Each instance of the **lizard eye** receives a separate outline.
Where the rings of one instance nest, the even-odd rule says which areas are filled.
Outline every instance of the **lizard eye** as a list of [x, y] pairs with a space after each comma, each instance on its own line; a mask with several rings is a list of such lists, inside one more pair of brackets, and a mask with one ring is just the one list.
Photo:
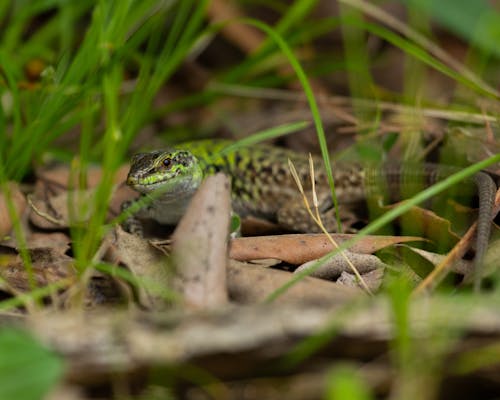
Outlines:
[[171, 159], [169, 158], [165, 158], [162, 162], [163, 166], [168, 168], [169, 167], [171, 166]]

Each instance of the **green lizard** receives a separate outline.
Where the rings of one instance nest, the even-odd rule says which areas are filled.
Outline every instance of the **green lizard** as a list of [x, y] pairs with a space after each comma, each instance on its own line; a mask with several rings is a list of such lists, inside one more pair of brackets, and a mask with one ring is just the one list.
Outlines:
[[[289, 171], [288, 158], [293, 162], [306, 191], [311, 189], [308, 156], [268, 145], [258, 145], [227, 152], [222, 151], [233, 142], [225, 140], [205, 140], [180, 144], [177, 149], [163, 150], [137, 154], [133, 158], [127, 180], [127, 185], [146, 196], [157, 190], [161, 190], [161, 194], [153, 201], [138, 212], [137, 216], [151, 218], [162, 224], [174, 224], [181, 218], [191, 198], [205, 176], [221, 171], [232, 179], [232, 203], [234, 211], [241, 216], [254, 216], [273, 221], [286, 228], [298, 231], [318, 231], [304, 207], [303, 201]], [[402, 179], [406, 190], [413, 184], [428, 186], [458, 170], [452, 167], [448, 168], [432, 164], [423, 164], [421, 168], [402, 172], [401, 165], [387, 164], [380, 167], [363, 167], [354, 163], [335, 163], [333, 167], [336, 194], [343, 216], [348, 217], [352, 206], [364, 201], [373, 189], [382, 181], [392, 200], [398, 200]], [[476, 256], [476, 262], [481, 262], [487, 247], [491, 226], [491, 213], [496, 186], [489, 174], [481, 172], [464, 184], [478, 192], [480, 200]], [[326, 228], [333, 232], [337, 226], [332, 208], [331, 193], [322, 159], [314, 156], [316, 189]]]

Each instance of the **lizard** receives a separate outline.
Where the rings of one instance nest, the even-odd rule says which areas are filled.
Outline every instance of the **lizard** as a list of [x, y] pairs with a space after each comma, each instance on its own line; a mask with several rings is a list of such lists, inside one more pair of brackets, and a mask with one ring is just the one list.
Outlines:
[[[311, 190], [309, 160], [306, 155], [282, 148], [261, 144], [225, 152], [224, 150], [234, 142], [227, 140], [215, 140], [210, 139], [183, 143], [172, 149], [160, 150], [137, 154], [132, 157], [130, 170], [126, 181], [127, 185], [144, 196], [157, 192], [155, 199], [138, 211], [135, 216], [139, 218], [150, 218], [161, 224], [174, 225], [183, 215], [189, 202], [205, 176], [221, 172], [231, 177], [232, 206], [234, 211], [242, 217], [251, 216], [266, 219], [288, 229], [305, 232], [319, 231], [308, 214], [296, 185], [290, 174], [288, 160], [292, 161], [306, 192]], [[348, 162], [336, 162], [332, 166], [336, 195], [340, 209], [345, 211], [340, 215], [349, 217], [352, 206], [364, 202], [381, 182], [392, 200], [401, 200], [402, 185], [406, 191], [409, 186], [428, 186], [456, 172], [458, 168], [425, 163], [418, 168], [403, 170], [401, 164], [387, 163], [377, 167]], [[496, 189], [496, 185], [491, 176], [485, 172], [479, 172], [461, 185], [461, 190], [469, 189], [469, 193], [477, 192], [479, 199], [479, 210], [476, 245], [476, 269], [481, 265], [487, 248], [491, 229], [492, 210]], [[312, 156], [315, 167], [315, 185], [323, 220], [328, 230], [334, 232], [337, 225], [332, 208], [331, 191], [322, 159], [318, 156]]]

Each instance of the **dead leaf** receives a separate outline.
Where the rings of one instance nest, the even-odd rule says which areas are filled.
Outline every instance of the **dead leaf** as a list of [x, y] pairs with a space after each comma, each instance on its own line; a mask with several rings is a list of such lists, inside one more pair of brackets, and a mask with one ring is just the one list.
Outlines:
[[[285, 235], [254, 237], [244, 237], [231, 240], [230, 247], [229, 257], [236, 260], [243, 261], [254, 260], [266, 258], [275, 258], [291, 264], [298, 265], [321, 257], [334, 249], [334, 247], [324, 234], [292, 234]], [[373, 235], [362, 238], [349, 249], [353, 252], [370, 254], [383, 248], [394, 244], [408, 242], [425, 240], [419, 237], [391, 236]], [[351, 239], [356, 236], [352, 234], [332, 234], [333, 238], [339, 245], [347, 240]]]
[[[402, 245], [406, 249], [415, 253], [419, 255], [429, 262], [436, 267], [448, 257], [445, 255], [439, 254], [421, 249], [411, 247]], [[453, 263], [451, 267], [451, 271], [463, 275], [470, 273], [473, 269], [473, 263], [474, 262], [462, 259], [459, 259]]]
[[[94, 189], [75, 191], [69, 192], [65, 190], [54, 196], [50, 196], [45, 201], [41, 198], [32, 198], [32, 209], [30, 215], [30, 221], [39, 228], [46, 229], [65, 229], [78, 224], [82, 224], [86, 222], [90, 216], [92, 211], [91, 206], [95, 191]], [[71, 204], [71, 213], [68, 209], [68, 204]]]
[[[94, 167], [89, 168], [87, 179], [87, 189], [67, 191], [67, 187], [77, 187], [76, 183], [68, 184], [71, 177], [70, 168], [63, 166], [36, 172], [39, 177], [32, 198], [32, 209], [30, 215], [30, 221], [37, 227], [44, 229], [63, 229], [86, 222], [93, 211], [92, 202], [96, 188], [102, 176], [102, 169]], [[137, 197], [137, 193], [124, 184], [129, 166], [124, 164], [116, 173], [114, 179], [116, 186], [112, 192], [108, 217], [113, 217], [121, 212], [121, 204], [125, 201]], [[71, 213], [68, 209], [68, 204], [71, 204]]]
[[67, 252], [70, 248], [71, 239], [67, 234], [60, 232], [33, 232], [27, 239], [27, 244], [28, 248], [43, 247], [50, 247], [56, 251], [63, 254]]
[[[25, 239], [25, 246], [29, 249], [49, 247], [62, 254], [66, 253], [70, 248], [71, 240], [68, 235], [62, 232], [29, 232], [26, 227], [25, 232], [27, 236]], [[9, 237], [8, 239], [1, 242], [1, 246], [9, 247], [13, 249], [18, 249], [19, 245], [15, 237]]]
[[[290, 280], [292, 276], [289, 272], [231, 260], [229, 265], [228, 276], [228, 289], [230, 298], [239, 303], [253, 303], [262, 302], [267, 296]], [[306, 277], [286, 291], [282, 296], [278, 297], [275, 301], [284, 303], [292, 301], [305, 303], [334, 304], [344, 303], [351, 300], [355, 297], [362, 295], [362, 291], [357, 289], [350, 288], [331, 282], [310, 277]]]
[[169, 294], [169, 288], [171, 281], [171, 275], [167, 263], [167, 259], [162, 252], [153, 246], [146, 240], [126, 232], [120, 226], [116, 226], [114, 233], [113, 245], [108, 251], [107, 257], [114, 264], [123, 264], [132, 274], [138, 278], [137, 290], [139, 302], [142, 306], [149, 309], [162, 310], [169, 306], [169, 302], [165, 299], [173, 297]]
[[[74, 266], [74, 259], [49, 247], [44, 248], [34, 248], [28, 250], [32, 265], [32, 274], [36, 287], [43, 287], [60, 281], [68, 278], [73, 282], [76, 278], [76, 272]], [[11, 250], [7, 251], [3, 248], [1, 258], [0, 275], [15, 292], [10, 292], [15, 295], [17, 291], [26, 292], [33, 289], [30, 278], [30, 273], [19, 254]]]

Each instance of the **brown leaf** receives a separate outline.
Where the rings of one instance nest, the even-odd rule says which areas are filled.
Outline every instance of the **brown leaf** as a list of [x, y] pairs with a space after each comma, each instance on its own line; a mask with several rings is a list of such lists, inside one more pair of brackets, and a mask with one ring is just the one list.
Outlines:
[[[30, 221], [37, 227], [44, 229], [68, 228], [77, 224], [81, 224], [86, 222], [90, 216], [92, 211], [90, 207], [95, 191], [93, 188], [88, 190], [76, 191], [70, 192], [66, 191], [62, 191], [57, 195], [49, 197], [45, 200], [41, 198], [36, 198], [32, 199], [32, 209], [30, 215]], [[71, 204], [71, 213], [68, 208], [68, 204]]]
[[[28, 249], [32, 264], [32, 270], [34, 281], [37, 287], [42, 287], [50, 284], [55, 283], [67, 278], [75, 279], [74, 259], [66, 255], [62, 254], [55, 249], [48, 247]], [[3, 247], [2, 256], [2, 262], [0, 268], [0, 276], [16, 291], [26, 292], [33, 289], [30, 282], [30, 275], [27, 268], [19, 255], [11, 250], [7, 251]]]
[[[67, 187], [77, 187], [76, 183], [70, 184], [71, 174], [69, 168], [60, 166], [54, 169], [38, 171], [37, 174], [40, 178], [35, 187], [32, 202], [32, 209], [30, 215], [30, 221], [36, 226], [43, 229], [64, 229], [76, 223], [83, 223], [87, 221], [93, 211], [91, 207], [91, 202], [95, 193], [95, 189], [101, 178], [103, 171], [99, 168], [91, 167], [88, 172], [87, 179], [87, 189], [67, 191]], [[121, 205], [124, 201], [137, 197], [136, 193], [123, 184], [129, 167], [125, 164], [115, 174], [114, 181], [117, 185], [111, 196], [110, 203], [111, 212], [107, 217], [115, 217], [121, 210]], [[68, 209], [68, 204], [71, 204], [71, 213]]]
[[[239, 303], [255, 303], [263, 301], [272, 292], [286, 283], [291, 279], [292, 275], [288, 272], [240, 262], [231, 259], [228, 272], [228, 290], [231, 299]], [[362, 295], [361, 290], [346, 287], [335, 283], [310, 277], [306, 277], [286, 291], [282, 296], [278, 297], [276, 301], [281, 302], [288, 302], [292, 301], [306, 303], [337, 304], [352, 300], [354, 297]]]
[[[439, 254], [425, 250], [411, 247], [412, 246], [405, 246], [406, 249], [415, 253], [429, 262], [434, 266], [436, 266], [445, 260], [448, 257], [445, 255]], [[451, 271], [464, 275], [472, 272], [473, 270], [473, 263], [474, 262], [462, 259], [459, 259], [453, 263], [451, 267]]]
[[68, 234], [61, 232], [41, 232], [33, 228], [27, 221], [27, 216], [25, 212], [24, 218], [21, 220], [22, 226], [22, 230], [24, 234], [22, 241], [23, 241], [22, 245], [19, 244], [18, 239], [15, 235], [7, 237], [6, 239], [1, 241], [1, 245], [15, 250], [22, 246], [29, 249], [50, 247], [62, 254], [66, 253], [70, 248], [71, 239]]
[[[484, 264], [486, 268], [484, 268], [483, 273], [485, 277], [490, 275], [497, 271], [498, 271], [500, 256], [500, 239], [493, 239], [490, 243], [484, 259]], [[451, 271], [463, 275], [467, 278], [464, 283], [470, 283], [474, 269], [474, 265], [473, 261], [462, 259], [458, 259], [451, 266]], [[408, 246], [405, 246], [405, 248], [419, 255], [431, 263], [436, 266], [445, 260], [447, 256]]]
[[[324, 234], [292, 234], [288, 235], [267, 236], [259, 237], [246, 237], [233, 239], [230, 244], [230, 248], [229, 257], [238, 261], [254, 260], [266, 258], [275, 258], [291, 264], [298, 265], [321, 257], [334, 249], [333, 246]], [[380, 249], [394, 244], [415, 241], [420, 241], [424, 239], [417, 237], [406, 237], [373, 235], [361, 238], [357, 243], [349, 249], [353, 252], [370, 254]], [[352, 239], [356, 235], [348, 234], [332, 234], [333, 238], [339, 245], [348, 239]]]
[[67, 234], [60, 232], [47, 232], [39, 233], [35, 232], [28, 238], [27, 243], [28, 247], [50, 247], [56, 251], [60, 253], [66, 253], [70, 248], [71, 239]]
[[168, 305], [167, 298], [171, 280], [166, 258], [163, 253], [153, 246], [146, 240], [126, 232], [120, 226], [116, 226], [114, 234], [115, 238], [113, 242], [114, 246], [109, 249], [108, 256], [114, 264], [122, 263], [131, 271], [133, 275], [138, 277], [139, 282], [137, 286], [138, 296], [140, 304], [145, 307], [151, 309], [160, 310], [165, 309]]

